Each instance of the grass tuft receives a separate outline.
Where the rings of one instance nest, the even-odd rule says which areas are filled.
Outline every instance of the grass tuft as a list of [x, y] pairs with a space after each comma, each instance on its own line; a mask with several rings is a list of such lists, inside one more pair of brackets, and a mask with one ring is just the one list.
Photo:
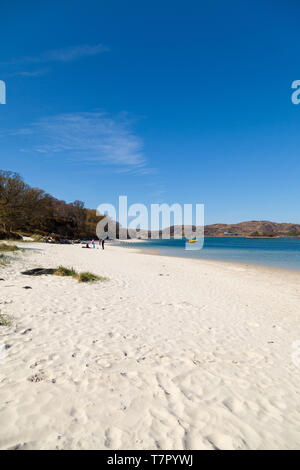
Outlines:
[[12, 325], [12, 320], [10, 316], [6, 315], [0, 313], [0, 326], [4, 326], [8, 327]]
[[15, 245], [8, 245], [5, 243], [0, 243], [0, 251], [3, 252], [8, 252], [19, 251], [20, 249]]
[[66, 277], [71, 277], [75, 279], [79, 282], [91, 282], [104, 281], [108, 280], [108, 278], [100, 276], [94, 274], [89, 272], [84, 272], [78, 273], [73, 269], [75, 268], [67, 268], [63, 266], [59, 266], [54, 273], [54, 275]]
[[42, 242], [44, 237], [38, 234], [34, 234], [29, 236], [33, 239], [34, 242], [38, 242], [38, 243]]
[[104, 281], [108, 279], [105, 277], [99, 276], [89, 272], [83, 272], [78, 275], [78, 282], [89, 282]]
[[9, 264], [10, 262], [8, 258], [7, 258], [2, 254], [0, 254], [0, 266], [4, 266]]
[[54, 273], [54, 275], [66, 277], [66, 276], [70, 277], [74, 277], [74, 278], [78, 277], [78, 273], [72, 268], [67, 268], [63, 266], [59, 266]]

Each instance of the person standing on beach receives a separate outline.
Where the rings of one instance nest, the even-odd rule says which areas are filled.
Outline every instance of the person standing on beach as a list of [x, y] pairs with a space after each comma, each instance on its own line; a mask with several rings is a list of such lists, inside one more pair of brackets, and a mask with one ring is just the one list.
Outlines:
[[104, 247], [105, 241], [106, 240], [102, 239], [102, 248], [104, 251]]
[[92, 240], [92, 245], [94, 249], [95, 247], [95, 240]]

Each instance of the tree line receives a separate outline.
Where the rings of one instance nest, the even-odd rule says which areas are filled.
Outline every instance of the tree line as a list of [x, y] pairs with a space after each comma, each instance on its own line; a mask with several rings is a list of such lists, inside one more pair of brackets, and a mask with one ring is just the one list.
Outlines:
[[66, 202], [55, 198], [41, 189], [32, 187], [24, 182], [21, 176], [17, 173], [0, 170], [0, 238], [18, 238], [19, 235], [38, 235], [47, 237], [51, 236], [56, 239], [63, 238], [73, 239], [94, 238], [96, 233], [96, 225], [103, 217], [97, 215], [96, 210], [85, 208], [83, 202], [77, 200], [71, 203]]

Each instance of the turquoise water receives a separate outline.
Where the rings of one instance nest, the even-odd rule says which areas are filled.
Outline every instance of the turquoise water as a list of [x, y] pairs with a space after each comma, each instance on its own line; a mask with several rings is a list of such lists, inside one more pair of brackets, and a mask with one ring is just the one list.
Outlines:
[[204, 248], [201, 250], [185, 250], [186, 245], [184, 240], [151, 240], [140, 243], [129, 245], [141, 249], [148, 249], [155, 250], [164, 255], [226, 261], [236, 262], [300, 270], [300, 238], [262, 239], [249, 239], [237, 237], [224, 237], [216, 238], [206, 237], [204, 243]]

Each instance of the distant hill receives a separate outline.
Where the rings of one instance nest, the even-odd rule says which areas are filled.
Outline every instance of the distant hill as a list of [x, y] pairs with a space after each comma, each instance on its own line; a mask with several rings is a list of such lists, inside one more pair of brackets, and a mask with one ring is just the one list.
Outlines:
[[[214, 224], [205, 226], [204, 231], [205, 236], [210, 237], [235, 237], [264, 238], [285, 237], [289, 236], [300, 237], [300, 224], [282, 223], [278, 223], [267, 221], [248, 221], [235, 224]], [[149, 232], [140, 229], [139, 238], [145, 239], [149, 237], [153, 239], [166, 238], [170, 232], [171, 238], [179, 238], [184, 236], [188, 237], [192, 237], [196, 226], [186, 226], [184, 231], [182, 226], [173, 226], [159, 231]]]
[[296, 236], [300, 236], [300, 224], [278, 223], [267, 221], [248, 221], [235, 224], [216, 224], [205, 226], [205, 236], [232, 236], [255, 237], [273, 237]]

